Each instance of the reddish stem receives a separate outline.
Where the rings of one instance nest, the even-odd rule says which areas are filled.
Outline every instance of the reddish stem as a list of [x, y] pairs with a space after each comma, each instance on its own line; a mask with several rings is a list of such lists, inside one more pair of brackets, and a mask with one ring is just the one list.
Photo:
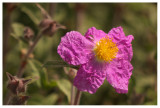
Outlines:
[[81, 96], [82, 93], [80, 93], [82, 92], [77, 89], [76, 97], [75, 98], [74, 105], [79, 105], [80, 100]]

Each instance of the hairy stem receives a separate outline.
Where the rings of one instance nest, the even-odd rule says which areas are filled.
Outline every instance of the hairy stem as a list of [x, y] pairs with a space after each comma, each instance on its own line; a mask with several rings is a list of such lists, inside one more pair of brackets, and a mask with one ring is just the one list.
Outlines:
[[81, 96], [82, 93], [80, 93], [82, 92], [77, 89], [76, 97], [75, 98], [74, 105], [79, 105], [80, 100]]
[[[16, 76], [20, 78], [23, 74], [24, 73], [24, 69], [25, 69], [27, 62], [27, 58], [28, 60], [29, 56], [33, 51], [33, 50], [38, 42], [42, 36], [42, 33], [40, 32], [33, 43], [28, 50], [28, 51], [22, 60], [18, 71], [16, 75]], [[8, 105], [12, 99], [11, 93], [12, 92], [8, 91], [4, 100], [4, 105]]]
[[42, 6], [37, 3], [36, 2], [36, 6], [40, 9], [42, 14], [44, 18], [53, 19], [51, 17]]
[[27, 58], [28, 60], [29, 56], [33, 51], [33, 50], [38, 42], [42, 36], [42, 33], [40, 32], [33, 43], [28, 50], [27, 54], [25, 55], [22, 61], [18, 71], [17, 73], [17, 77], [21, 77], [23, 75], [24, 71], [24, 69], [27, 63]]

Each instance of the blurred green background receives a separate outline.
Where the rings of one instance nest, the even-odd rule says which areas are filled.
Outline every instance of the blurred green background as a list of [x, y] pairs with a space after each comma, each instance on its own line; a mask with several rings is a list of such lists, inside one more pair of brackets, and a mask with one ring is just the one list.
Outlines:
[[[60, 41], [61, 37], [65, 35], [66, 32], [73, 30], [77, 30], [83, 34], [87, 31], [87, 29], [93, 26], [106, 32], [107, 33], [111, 29], [118, 26], [122, 26], [126, 35], [132, 34], [135, 37], [132, 43], [133, 47], [133, 55], [132, 64], [134, 68], [132, 76], [130, 80], [129, 86], [129, 90], [128, 94], [119, 94], [115, 92], [115, 91], [107, 81], [99, 88], [95, 94], [91, 94], [84, 92], [81, 97], [80, 105], [138, 105], [136, 104], [145, 105], [157, 105], [157, 3], [80, 3], [41, 3], [40, 5], [49, 13], [52, 19], [63, 25], [68, 28], [65, 30], [60, 29], [51, 37], [45, 36], [40, 40], [35, 49], [33, 53], [34, 58], [30, 59], [29, 60], [23, 76], [24, 78], [29, 77], [33, 78], [33, 83], [29, 84], [26, 95], [31, 96], [27, 103], [29, 105], [68, 105], [70, 100], [71, 90], [71, 84], [68, 79], [68, 75], [64, 72], [63, 68], [49, 66], [42, 69], [42, 65], [46, 62], [52, 60], [61, 60], [60, 56], [57, 53], [57, 47]], [[42, 19], [42, 14], [39, 8], [33, 3], [17, 3], [15, 4], [3, 3], [3, 98], [4, 100], [7, 90], [7, 78], [5, 72], [9, 72], [14, 76], [18, 70], [19, 66], [22, 56], [21, 51], [28, 48], [28, 44], [24, 41], [23, 36], [24, 27], [26, 26], [31, 27], [36, 34], [38, 33], [39, 29], [38, 25]]]

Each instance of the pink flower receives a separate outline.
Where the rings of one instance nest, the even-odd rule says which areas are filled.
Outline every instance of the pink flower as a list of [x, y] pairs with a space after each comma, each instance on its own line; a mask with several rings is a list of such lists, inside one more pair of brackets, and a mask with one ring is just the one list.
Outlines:
[[90, 27], [84, 36], [83, 36], [78, 32], [77, 31], [73, 31], [69, 32], [63, 37], [62, 36], [60, 44], [58, 47], [58, 53], [62, 58], [65, 61], [70, 64], [75, 65], [80, 65], [80, 67], [74, 80], [74, 85], [81, 91], [83, 91], [88, 92], [92, 94], [96, 92], [96, 91], [103, 83], [105, 79], [114, 87], [117, 93], [127, 93], [128, 91], [128, 87], [130, 76], [131, 78], [133, 68], [130, 62], [131, 62], [132, 56], [133, 56], [132, 45], [131, 43], [134, 38], [131, 34], [126, 37], [123, 31], [122, 27], [119, 27], [111, 29], [108, 34], [107, 34], [101, 30], [98, 30], [94, 27], [91, 28]]

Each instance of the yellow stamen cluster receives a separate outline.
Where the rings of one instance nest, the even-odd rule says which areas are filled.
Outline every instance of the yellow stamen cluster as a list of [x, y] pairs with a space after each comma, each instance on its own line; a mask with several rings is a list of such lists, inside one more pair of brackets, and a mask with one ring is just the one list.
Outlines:
[[100, 60], [102, 60], [108, 62], [112, 61], [112, 58], [113, 60], [116, 56], [118, 51], [118, 47], [117, 47], [116, 43], [113, 42], [112, 39], [111, 39], [108, 37], [104, 38], [103, 38], [98, 41], [100, 42], [97, 42], [95, 47], [94, 50], [96, 57]]

